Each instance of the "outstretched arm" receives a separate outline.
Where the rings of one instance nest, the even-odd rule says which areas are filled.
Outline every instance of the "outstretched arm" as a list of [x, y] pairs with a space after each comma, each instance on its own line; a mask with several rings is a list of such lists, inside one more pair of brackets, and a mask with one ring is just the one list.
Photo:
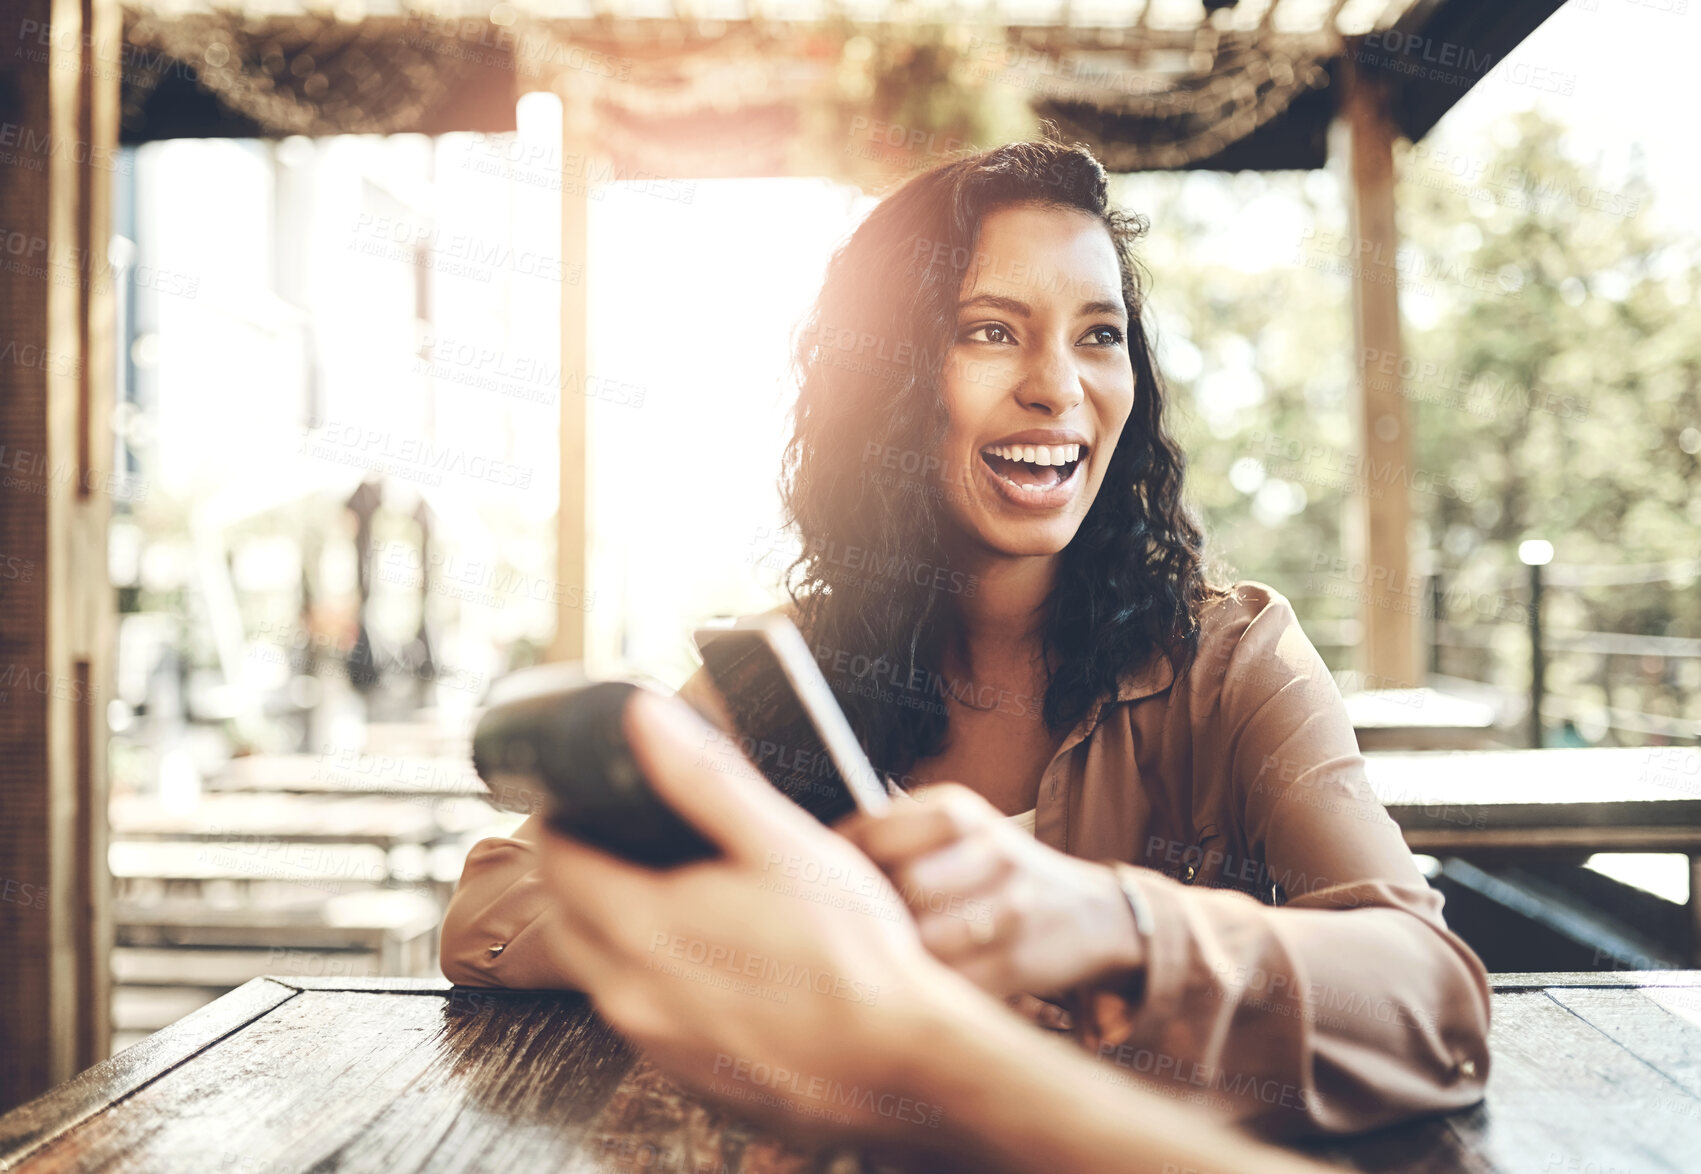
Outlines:
[[544, 839], [544, 874], [556, 900], [551, 912], [600, 1012], [682, 1083], [795, 1131], [828, 1133], [969, 1155], [976, 1169], [1135, 1174], [1188, 1170], [1218, 1174], [1321, 1174], [1314, 1164], [1245, 1138], [1209, 1115], [1118, 1079], [1068, 1045], [1037, 1030], [927, 953], [902, 902], [869, 859], [774, 791], [754, 770], [703, 765], [697, 752], [702, 724], [680, 704], [640, 695], [627, 712], [627, 731], [645, 773], [664, 800], [720, 846], [721, 858], [662, 872], [650, 871], [549, 833]]

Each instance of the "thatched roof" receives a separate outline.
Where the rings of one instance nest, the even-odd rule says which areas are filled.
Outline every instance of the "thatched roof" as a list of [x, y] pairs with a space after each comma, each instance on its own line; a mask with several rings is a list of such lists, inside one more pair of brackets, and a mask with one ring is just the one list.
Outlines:
[[956, 146], [990, 145], [1014, 118], [1039, 116], [1089, 144], [1116, 170], [1191, 168], [1308, 168], [1322, 165], [1344, 59], [1385, 80], [1400, 129], [1416, 139], [1558, 5], [1558, 0], [1242, 0], [999, 0], [951, 5], [898, 0], [619, 0], [612, 4], [487, 0], [337, 0], [328, 6], [293, 0], [132, 0], [126, 10], [125, 141], [172, 137], [511, 129], [516, 95], [538, 88], [579, 95], [590, 112], [586, 150], [648, 174], [701, 175], [841, 171], [899, 172]]

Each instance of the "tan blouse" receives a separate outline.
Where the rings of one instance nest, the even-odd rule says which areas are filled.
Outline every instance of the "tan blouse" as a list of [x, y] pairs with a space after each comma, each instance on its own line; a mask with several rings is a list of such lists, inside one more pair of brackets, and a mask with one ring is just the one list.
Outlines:
[[[1426, 884], [1392, 819], [1374, 798], [1338, 688], [1283, 595], [1262, 583], [1241, 581], [1230, 599], [1208, 608], [1196, 656], [1180, 673], [1160, 654], [1123, 678], [1118, 695], [1078, 723], [1042, 775], [1034, 819], [1037, 839], [1076, 856], [1115, 862], [1148, 924], [1146, 971], [1128, 984], [1077, 991], [1068, 1000], [1080, 1041], [1106, 1063], [1106, 1079], [1139, 1079], [1179, 1098], [1219, 1108], [1266, 1133], [1349, 1132], [1478, 1102], [1488, 1074], [1489, 985], [1481, 961], [1442, 921], [1442, 897]], [[455, 984], [520, 988], [570, 988], [570, 963], [547, 938], [535, 816], [508, 838], [482, 840], [472, 850], [443, 924], [442, 971]]]

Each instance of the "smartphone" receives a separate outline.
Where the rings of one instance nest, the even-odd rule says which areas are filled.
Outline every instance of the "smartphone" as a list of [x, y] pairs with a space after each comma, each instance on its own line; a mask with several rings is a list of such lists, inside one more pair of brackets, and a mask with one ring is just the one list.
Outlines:
[[785, 615], [764, 614], [695, 630], [693, 638], [705, 668], [736, 731], [736, 744], [724, 750], [743, 753], [780, 791], [825, 823], [832, 823], [856, 810], [877, 815], [889, 809], [894, 785], [873, 768], [797, 627]]
[[639, 864], [667, 867], [718, 856], [718, 849], [658, 797], [639, 768], [623, 733], [625, 707], [645, 686], [630, 680], [591, 681], [574, 665], [544, 665], [520, 670], [494, 683], [473, 737], [473, 761], [494, 805], [503, 810], [539, 814], [555, 829]]

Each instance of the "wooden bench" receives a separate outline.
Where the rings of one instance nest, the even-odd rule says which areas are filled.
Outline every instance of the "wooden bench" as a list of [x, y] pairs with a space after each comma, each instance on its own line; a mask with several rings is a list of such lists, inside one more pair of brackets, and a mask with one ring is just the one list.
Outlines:
[[470, 754], [470, 733], [463, 728], [450, 729], [437, 722], [428, 720], [394, 722], [368, 721], [365, 730], [365, 750], [376, 754], [467, 758]]
[[229, 990], [264, 974], [326, 979], [405, 975], [425, 977], [437, 975], [438, 903], [422, 893], [398, 890], [373, 890], [348, 893], [319, 902], [225, 906], [182, 900], [153, 904], [120, 901], [115, 907], [115, 947], [111, 954], [115, 1050], [165, 1026]]
[[241, 889], [268, 883], [280, 889], [299, 888], [304, 896], [312, 893], [331, 894], [386, 884], [390, 877], [389, 855], [383, 848], [368, 844], [309, 844], [251, 839], [202, 842], [169, 840], [149, 841], [115, 841], [108, 846], [109, 869], [123, 896], [127, 889], [159, 884], [166, 890], [204, 887], [210, 882], [223, 882]]

